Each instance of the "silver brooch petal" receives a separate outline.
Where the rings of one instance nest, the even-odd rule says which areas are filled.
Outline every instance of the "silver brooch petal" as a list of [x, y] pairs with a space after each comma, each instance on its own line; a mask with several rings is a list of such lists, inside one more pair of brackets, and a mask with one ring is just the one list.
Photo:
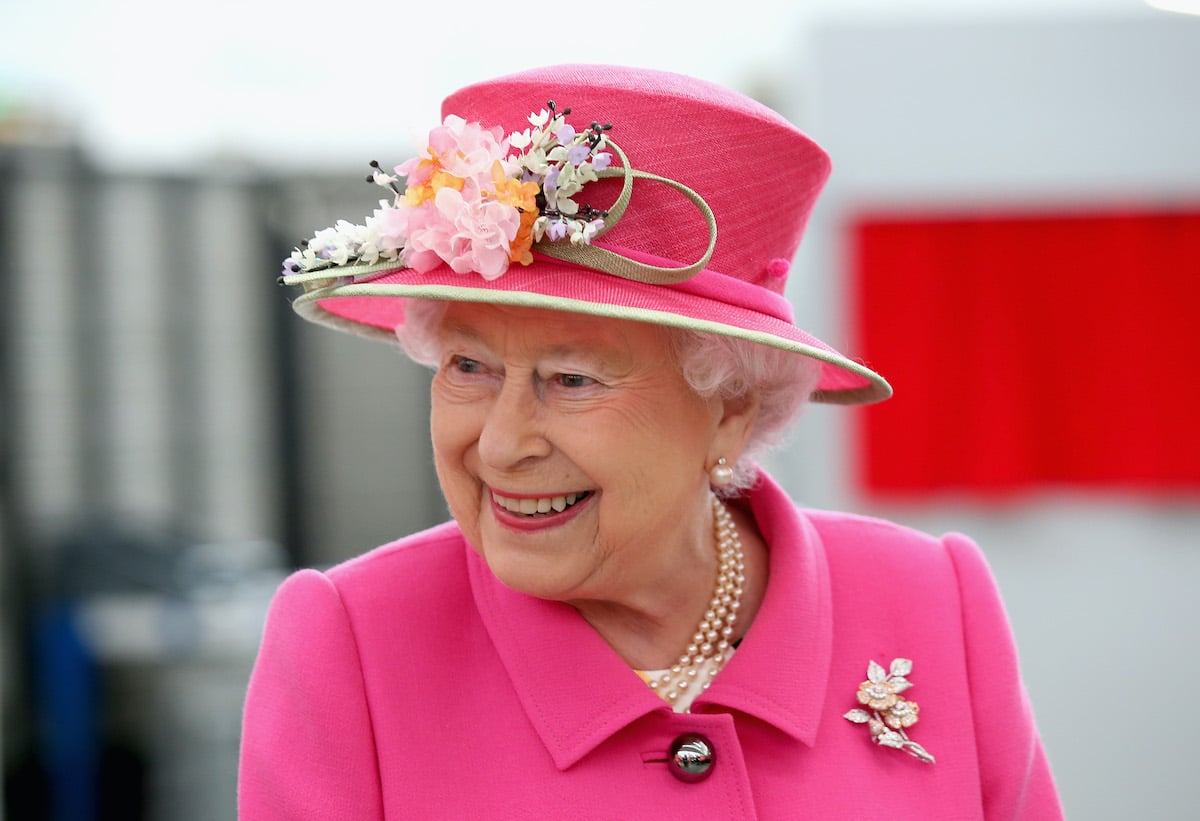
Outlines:
[[918, 722], [919, 707], [916, 702], [899, 696], [913, 685], [907, 677], [912, 671], [913, 663], [910, 659], [898, 658], [893, 660], [887, 670], [873, 660], [868, 664], [866, 681], [859, 685], [856, 696], [861, 707], [850, 710], [842, 716], [853, 723], [867, 725], [872, 742], [880, 746], [903, 750], [924, 763], [935, 763], [934, 757], [919, 744], [908, 737], [906, 730]]

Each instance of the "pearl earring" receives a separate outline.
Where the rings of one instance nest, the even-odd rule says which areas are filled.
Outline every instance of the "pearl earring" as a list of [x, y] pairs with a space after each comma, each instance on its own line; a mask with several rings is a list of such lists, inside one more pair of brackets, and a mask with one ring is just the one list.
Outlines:
[[709, 473], [711, 484], [715, 486], [722, 487], [731, 483], [733, 479], [733, 469], [727, 463], [726, 457], [720, 457], [715, 465], [710, 469]]

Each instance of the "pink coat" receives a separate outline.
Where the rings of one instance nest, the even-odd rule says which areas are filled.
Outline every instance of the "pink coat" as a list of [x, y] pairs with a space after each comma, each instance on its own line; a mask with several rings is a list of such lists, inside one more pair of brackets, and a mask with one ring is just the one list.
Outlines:
[[[303, 570], [283, 584], [273, 603], [246, 704], [239, 787], [240, 817], [250, 819], [537, 818], [677, 819], [1058, 819], [1062, 813], [1019, 675], [1015, 648], [997, 590], [980, 551], [965, 537], [950, 534], [939, 540], [883, 521], [798, 508], [766, 477], [748, 501], [770, 549], [771, 577], [760, 612], [730, 663], [688, 714], [674, 714], [568, 605], [526, 597], [499, 584], [452, 522], [377, 549], [322, 574]], [[868, 727], [845, 720], [870, 659], [887, 666], [897, 656], [914, 660], [907, 697], [920, 705], [919, 722], [907, 732], [938, 760], [933, 765], [871, 742]], [[673, 740], [690, 732], [708, 738], [716, 758], [705, 779], [689, 784], [672, 776], [665, 755]]]

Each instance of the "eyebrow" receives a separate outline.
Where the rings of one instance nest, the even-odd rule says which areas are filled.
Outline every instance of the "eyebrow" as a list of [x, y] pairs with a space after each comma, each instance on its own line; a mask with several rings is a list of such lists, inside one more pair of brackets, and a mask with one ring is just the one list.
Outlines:
[[440, 331], [440, 335], [444, 337], [450, 337], [455, 336], [473, 341], [482, 341], [482, 337], [471, 328], [467, 326], [454, 322], [447, 321], [442, 324]]
[[[580, 358], [597, 365], [611, 364], [615, 361], [625, 364], [632, 354], [627, 345], [604, 343], [598, 338], [593, 337], [551, 346], [540, 352], [543, 358]], [[486, 341], [473, 327], [448, 320], [441, 328], [445, 339], [457, 338], [464, 341], [475, 342], [486, 345]]]

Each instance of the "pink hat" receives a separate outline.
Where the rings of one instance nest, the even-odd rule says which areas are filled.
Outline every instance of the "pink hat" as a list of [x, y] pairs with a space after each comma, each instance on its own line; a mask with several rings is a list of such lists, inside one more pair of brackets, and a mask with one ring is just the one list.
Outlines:
[[407, 297], [526, 306], [647, 322], [726, 335], [812, 357], [824, 363], [814, 400], [847, 404], [875, 402], [892, 395], [886, 380], [796, 327], [784, 291], [789, 265], [831, 165], [824, 150], [775, 112], [724, 87], [666, 72], [590, 65], [538, 69], [470, 86], [451, 95], [443, 104], [444, 124], [431, 132], [428, 150], [389, 173], [377, 167], [372, 178], [394, 196], [361, 226], [344, 222], [318, 233], [286, 261], [283, 282], [306, 287], [294, 307], [305, 318], [352, 332], [394, 341]]

